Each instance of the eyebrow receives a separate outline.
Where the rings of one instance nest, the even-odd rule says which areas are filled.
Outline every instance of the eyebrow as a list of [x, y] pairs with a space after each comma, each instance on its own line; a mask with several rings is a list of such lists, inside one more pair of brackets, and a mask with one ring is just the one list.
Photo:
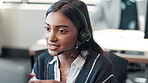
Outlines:
[[46, 23], [49, 27], [50, 25], [49, 24], [45, 22], [45, 25]]
[[58, 25], [55, 27], [61, 28], [59, 27], [63, 27], [70, 28], [66, 25]]
[[[56, 27], [58, 28], [63, 27], [70, 28], [66, 25], [57, 25]], [[45, 25], [46, 23], [49, 27], [50, 25], [49, 24], [45, 22]]]

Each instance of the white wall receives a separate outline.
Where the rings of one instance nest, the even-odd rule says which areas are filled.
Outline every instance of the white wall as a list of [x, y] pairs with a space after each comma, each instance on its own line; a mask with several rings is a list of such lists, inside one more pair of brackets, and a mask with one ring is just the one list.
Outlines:
[[35, 6], [23, 5], [25, 6], [19, 5], [11, 5], [7, 6], [5, 4], [1, 10], [1, 17], [0, 22], [2, 23], [0, 30], [2, 46], [4, 47], [15, 48], [27, 49], [32, 45], [45, 34], [43, 34], [44, 27], [45, 13], [47, 11], [41, 9], [37, 9], [39, 10], [32, 8]]

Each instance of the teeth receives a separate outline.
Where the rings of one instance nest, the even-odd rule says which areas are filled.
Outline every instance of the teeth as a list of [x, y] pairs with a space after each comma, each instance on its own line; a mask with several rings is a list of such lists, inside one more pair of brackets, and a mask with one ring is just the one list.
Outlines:
[[57, 50], [58, 48], [58, 46], [56, 45], [49, 45], [48, 49], [49, 48], [51, 50]]
[[53, 45], [51, 45], [51, 47], [56, 47]]
[[60, 47], [56, 45], [50, 45], [50, 47], [53, 47], [51, 48], [56, 47]]

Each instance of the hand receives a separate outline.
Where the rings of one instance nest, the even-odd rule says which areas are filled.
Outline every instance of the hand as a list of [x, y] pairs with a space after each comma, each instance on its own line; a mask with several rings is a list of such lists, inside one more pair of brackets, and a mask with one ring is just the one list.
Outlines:
[[28, 77], [31, 78], [35, 77], [37, 75], [33, 74], [29, 74]]
[[61, 83], [63, 82], [52, 80], [37, 80], [33, 81], [29, 81], [28, 83]]

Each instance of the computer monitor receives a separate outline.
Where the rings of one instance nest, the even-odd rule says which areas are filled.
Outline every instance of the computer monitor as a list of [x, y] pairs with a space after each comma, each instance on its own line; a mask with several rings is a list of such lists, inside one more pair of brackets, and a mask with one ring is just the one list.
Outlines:
[[[145, 30], [145, 34], [144, 38], [148, 38], [148, 4], [147, 6], [147, 10], [146, 17]], [[148, 2], [147, 1], [147, 3], [148, 3]]]

